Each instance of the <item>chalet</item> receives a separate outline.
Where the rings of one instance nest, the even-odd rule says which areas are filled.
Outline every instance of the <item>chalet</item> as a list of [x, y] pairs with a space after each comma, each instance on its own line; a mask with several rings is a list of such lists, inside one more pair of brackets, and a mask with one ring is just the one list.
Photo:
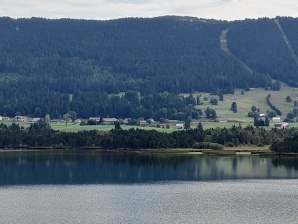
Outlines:
[[272, 122], [276, 123], [281, 122], [281, 118], [279, 117], [273, 117], [272, 120]]
[[180, 121], [176, 120], [170, 120], [168, 118], [166, 123], [178, 123]]
[[282, 129], [289, 128], [290, 125], [288, 124], [290, 123], [284, 122], [280, 123], [276, 123], [275, 122], [274, 127], [278, 129]]
[[124, 124], [129, 124], [129, 123], [131, 120], [131, 118], [125, 118], [123, 121]]
[[178, 123], [177, 125], [176, 123], [176, 128], [179, 129], [183, 129], [184, 128], [184, 124], [180, 123]]
[[147, 120], [139, 120], [139, 125], [142, 125], [143, 126], [147, 124], [146, 121]]
[[76, 119], [73, 123], [76, 125], [80, 125], [82, 121], [80, 120], [82, 119]]
[[118, 119], [114, 118], [103, 118], [102, 120], [103, 122], [102, 123], [107, 125], [114, 124], [115, 124], [116, 121], [117, 123]]
[[13, 120], [14, 119], [10, 119], [12, 118], [2, 116], [2, 120], [5, 121]]
[[36, 123], [40, 121], [42, 119], [40, 118], [33, 118], [32, 121], [34, 123]]
[[13, 120], [17, 122], [24, 122], [28, 121], [28, 118], [25, 116], [15, 116]]
[[155, 122], [153, 118], [151, 118], [150, 120], [149, 118], [149, 123], [152, 124]]
[[89, 121], [90, 120], [98, 122], [100, 121], [100, 117], [89, 117]]

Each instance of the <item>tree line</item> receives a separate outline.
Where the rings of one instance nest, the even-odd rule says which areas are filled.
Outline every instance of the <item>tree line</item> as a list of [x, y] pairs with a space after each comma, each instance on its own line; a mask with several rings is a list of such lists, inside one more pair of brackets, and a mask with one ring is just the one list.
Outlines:
[[165, 133], [152, 130], [145, 130], [132, 128], [128, 130], [122, 130], [120, 126], [108, 132], [92, 131], [82, 131], [77, 133], [73, 133], [57, 131], [52, 130], [48, 124], [40, 122], [39, 123], [31, 124], [30, 127], [25, 129], [14, 123], [10, 126], [0, 123], [0, 148], [30, 148], [34, 147], [38, 148], [42, 147], [59, 148], [57, 149], [70, 148], [75, 149], [88, 147], [104, 149], [121, 149], [125, 150], [136, 149], [151, 149], [174, 148], [197, 148], [212, 147], [219, 149], [223, 146], [256, 145], [256, 146], [271, 145], [272, 150], [278, 152], [297, 152], [298, 148], [297, 146], [298, 133], [296, 129], [273, 129], [269, 130], [262, 128], [256, 128], [252, 126], [248, 126], [242, 129], [241, 125], [228, 128], [216, 128], [204, 129], [201, 123], [194, 129], [177, 131], [170, 133]]

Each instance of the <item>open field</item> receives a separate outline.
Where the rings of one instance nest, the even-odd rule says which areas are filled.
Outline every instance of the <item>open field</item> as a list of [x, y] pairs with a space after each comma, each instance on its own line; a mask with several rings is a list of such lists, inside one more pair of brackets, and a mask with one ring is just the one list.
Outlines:
[[[52, 123], [51, 126], [54, 130], [64, 131], [69, 132], [88, 131], [93, 130], [104, 131], [108, 131], [114, 128], [114, 125], [89, 125], [83, 126], [70, 124], [66, 127], [65, 123]], [[125, 130], [127, 130], [133, 128], [137, 128], [147, 130], [156, 130], [161, 132], [165, 132], [169, 133], [175, 131], [172, 129], [161, 128], [151, 127], [136, 126], [126, 125], [121, 125], [121, 128]]]
[[[69, 132], [88, 131], [92, 130], [103, 131], [108, 131], [114, 128], [114, 125], [95, 125], [83, 126], [70, 124], [66, 127], [65, 123], [52, 123], [51, 126], [54, 130], [64, 131]], [[203, 126], [204, 129], [215, 128], [229, 128], [233, 126], [234, 125], [239, 127], [239, 123], [243, 128], [250, 124], [248, 123], [230, 122], [202, 122]], [[175, 127], [170, 125], [170, 129], [164, 128], [161, 127], [166, 126], [166, 124], [160, 124], [161, 128], [147, 126], [147, 127], [140, 126], [122, 125], [121, 124], [122, 129], [127, 130], [133, 128], [137, 128], [147, 130], [155, 130], [161, 132], [170, 133], [174, 131], [179, 131]], [[29, 127], [31, 123], [25, 122], [16, 122], [22, 127], [27, 128]], [[198, 120], [192, 122], [191, 126], [192, 128], [196, 128], [199, 122]], [[291, 123], [291, 127], [298, 127], [298, 123]], [[11, 125], [13, 123], [11, 122], [2, 122], [7, 125]], [[269, 128], [273, 128], [273, 124], [271, 123]]]
[[[250, 91], [247, 91], [241, 94], [242, 89], [235, 89], [235, 94], [224, 94], [224, 101], [219, 101], [219, 96], [211, 95], [208, 93], [197, 93], [193, 94], [194, 98], [201, 94], [200, 100], [204, 103], [202, 105], [198, 105], [195, 107], [200, 109], [204, 112], [208, 106], [209, 107], [215, 109], [217, 114], [217, 117], [222, 120], [226, 119], [229, 120], [234, 120], [249, 123], [253, 123], [253, 119], [246, 116], [250, 112], [252, 104], [253, 105], [260, 109], [260, 113], [266, 113], [267, 110], [272, 110], [267, 103], [266, 98], [269, 92], [271, 96], [270, 100], [274, 106], [276, 106], [282, 113], [281, 117], [282, 119], [286, 118], [287, 114], [294, 109], [294, 101], [298, 99], [298, 90], [283, 83], [281, 83], [281, 91], [266, 91], [262, 88], [256, 88]], [[236, 101], [238, 112], [236, 113], [230, 110], [231, 104]], [[212, 105], [209, 101], [212, 97], [218, 99], [218, 105]], [[285, 100], [287, 96], [291, 97], [293, 102], [289, 103]], [[208, 100], [204, 101], [203, 99], [205, 96]], [[187, 96], [190, 94], [181, 94]]]

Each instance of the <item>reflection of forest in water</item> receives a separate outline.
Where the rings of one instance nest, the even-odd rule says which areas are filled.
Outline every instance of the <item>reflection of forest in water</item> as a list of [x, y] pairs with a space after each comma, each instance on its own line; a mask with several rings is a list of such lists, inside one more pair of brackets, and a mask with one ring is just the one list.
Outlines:
[[287, 169], [287, 170], [291, 169], [295, 169], [293, 170], [298, 171], [298, 158], [276, 158], [272, 160], [272, 163], [274, 167], [283, 167]]
[[50, 151], [48, 152], [1, 152], [0, 165], [0, 185], [46, 184], [85, 184], [108, 183], [136, 183], [160, 181], [188, 181], [211, 180], [240, 179], [244, 179], [251, 178], [255, 179], [278, 178], [298, 178], [298, 159], [293, 159], [269, 158], [254, 156], [227, 156], [201, 155], [150, 153], [125, 153], [119, 152], [73, 151], [69, 152], [61, 151]]

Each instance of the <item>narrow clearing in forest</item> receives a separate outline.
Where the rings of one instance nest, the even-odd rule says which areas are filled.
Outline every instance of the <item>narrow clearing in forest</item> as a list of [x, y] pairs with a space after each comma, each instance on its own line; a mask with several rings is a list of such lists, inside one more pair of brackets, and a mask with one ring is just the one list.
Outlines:
[[241, 60], [234, 55], [230, 50], [228, 47], [227, 36], [227, 34], [229, 30], [229, 28], [227, 29], [222, 31], [220, 37], [220, 44], [221, 50], [222, 50], [230, 57], [231, 57], [240, 63], [249, 73], [253, 73], [253, 70]]
[[292, 56], [294, 59], [297, 66], [298, 68], [298, 58], [293, 49], [289, 40], [282, 27], [282, 26], [278, 20], [279, 19], [274, 19], [275, 22], [280, 31], [285, 42], [292, 55]]

